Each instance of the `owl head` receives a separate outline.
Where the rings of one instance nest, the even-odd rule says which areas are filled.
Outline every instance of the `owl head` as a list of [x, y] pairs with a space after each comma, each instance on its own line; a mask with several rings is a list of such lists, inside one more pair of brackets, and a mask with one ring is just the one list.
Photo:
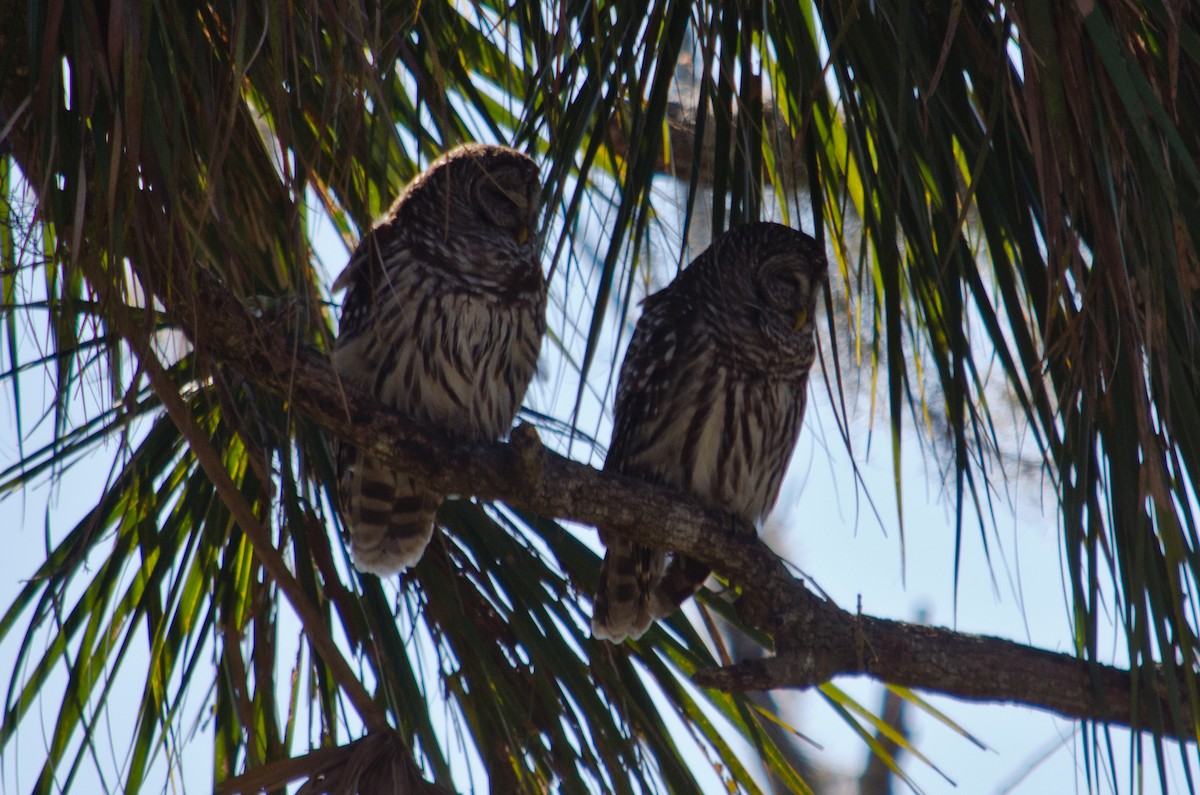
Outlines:
[[440, 158], [410, 184], [394, 205], [388, 221], [410, 230], [419, 230], [426, 244], [436, 251], [453, 251], [460, 261], [474, 259], [475, 252], [487, 252], [487, 261], [510, 258], [525, 260], [535, 251], [539, 208], [540, 177], [536, 163], [524, 154], [502, 146], [469, 144], [458, 147]]
[[544, 282], [539, 259], [538, 223], [540, 179], [537, 165], [528, 156], [502, 146], [471, 144], [456, 148], [434, 162], [404, 189], [386, 216], [361, 240], [347, 266], [331, 287], [334, 292], [350, 288], [357, 280], [369, 294], [383, 267], [403, 267], [405, 263], [419, 262], [441, 275], [442, 280], [502, 298], [513, 292], [536, 292]]
[[770, 349], [806, 353], [812, 350], [816, 302], [826, 277], [827, 260], [820, 244], [807, 234], [779, 224], [760, 222], [730, 230], [717, 239], [684, 273], [683, 279], [691, 272], [699, 290], [708, 297], [701, 303], [719, 316], [710, 318], [716, 328], [723, 328], [734, 344], [745, 343], [747, 335], [767, 340]]

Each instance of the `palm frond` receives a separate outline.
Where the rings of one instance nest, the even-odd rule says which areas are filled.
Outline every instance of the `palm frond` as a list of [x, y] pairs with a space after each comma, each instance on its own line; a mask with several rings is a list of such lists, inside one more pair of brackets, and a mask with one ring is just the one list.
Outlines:
[[[127, 670], [144, 674], [123, 786], [137, 790], [198, 722], [192, 692], [212, 705], [216, 779], [347, 740], [362, 730], [346, 688], [367, 686], [429, 779], [451, 787], [484, 768], [496, 789], [693, 790], [684, 744], [707, 753], [732, 784], [753, 792], [753, 776], [726, 738], [737, 733], [786, 781], [803, 788], [748, 700], [691, 690], [686, 676], [717, 661], [683, 618], [620, 651], [590, 641], [584, 628], [598, 557], [569, 526], [456, 500], [441, 511], [447, 534], [399, 586], [353, 575], [335, 533], [333, 469], [324, 437], [278, 395], [266, 394], [174, 331], [186, 320], [159, 311], [174, 289], [165, 262], [185, 261], [216, 276], [300, 348], [329, 349], [333, 318], [310, 224], [320, 214], [350, 245], [426, 161], [459, 140], [485, 139], [521, 145], [544, 163], [546, 251], [563, 320], [551, 333], [560, 398], [542, 412], [566, 430], [563, 447], [597, 427], [625, 317], [650, 269], [684, 263], [687, 245], [655, 258], [653, 240], [697, 240], [758, 217], [782, 218], [827, 240], [837, 272], [828, 300], [830, 337], [850, 340], [832, 364], [881, 383], [899, 505], [901, 450], [907, 427], [947, 462], [956, 513], [955, 544], [975, 528], [988, 540], [1006, 453], [995, 414], [1002, 397], [1018, 407], [1057, 490], [1078, 654], [1100, 662], [1100, 617], [1116, 608], [1133, 669], [1166, 668], [1176, 711], [1141, 716], [1148, 728], [1174, 727], [1199, 712], [1195, 595], [1200, 564], [1194, 480], [1200, 459], [1197, 353], [1197, 238], [1200, 27], [1195, 12], [1158, 0], [1059, 7], [1019, 2], [720, 4], [660, 0], [648, 6], [573, 0], [557, 4], [168, 5], [115, 6], [103, 17], [90, 4], [4, 4], [0, 49], [0, 324], [6, 386], [17, 409], [18, 451], [0, 475], [0, 495], [13, 495], [122, 439], [98, 501], [73, 529], [55, 532], [45, 562], [0, 618], [0, 639], [20, 650], [0, 729], [6, 747], [44, 701], [61, 702], [42, 763], [42, 784], [69, 787], [93, 750], [91, 727]], [[261, 557], [180, 427], [183, 417], [207, 434], [216, 459], [290, 566], [297, 595], [330, 625], [356, 668], [351, 683], [305, 642], [284, 660], [280, 639], [300, 633]], [[30, 377], [45, 371], [53, 388], [42, 418], [30, 403]], [[682, 198], [667, 207], [655, 191], [667, 179]], [[168, 396], [182, 397], [185, 415], [163, 415]], [[663, 714], [687, 728], [688, 744], [663, 725]]]

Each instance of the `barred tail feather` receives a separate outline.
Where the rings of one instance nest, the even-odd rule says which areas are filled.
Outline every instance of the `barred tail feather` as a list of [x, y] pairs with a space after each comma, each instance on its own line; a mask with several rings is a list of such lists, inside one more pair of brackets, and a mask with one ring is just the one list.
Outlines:
[[650, 599], [652, 586], [659, 577], [666, 562], [665, 554], [644, 546], [618, 539], [610, 539], [602, 567], [594, 605], [591, 630], [594, 638], [620, 643], [627, 638], [638, 639], [645, 633], [656, 617], [650, 611]]
[[661, 577], [657, 579], [649, 596], [649, 612], [654, 620], [670, 615], [697, 592], [711, 573], [711, 568], [696, 560], [682, 555], [676, 555], [671, 560]]
[[351, 554], [355, 567], [361, 571], [387, 577], [419, 562], [432, 536], [435, 514], [442, 500], [441, 496], [426, 489], [413, 478], [394, 472], [391, 468], [369, 456], [355, 454], [353, 463], [343, 469], [341, 481], [341, 501], [351, 540]]

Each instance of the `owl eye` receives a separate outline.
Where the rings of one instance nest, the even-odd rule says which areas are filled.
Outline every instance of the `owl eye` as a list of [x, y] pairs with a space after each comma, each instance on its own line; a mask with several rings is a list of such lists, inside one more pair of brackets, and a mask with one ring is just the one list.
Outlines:
[[798, 275], [790, 269], [773, 269], [768, 271], [761, 283], [762, 297], [770, 304], [780, 309], [792, 310], [800, 303], [803, 297], [804, 287]]
[[518, 231], [527, 225], [526, 212], [526, 199], [520, 191], [513, 190], [501, 184], [494, 178], [480, 181], [476, 196], [481, 214], [498, 227]]
[[514, 196], [510, 194], [510, 191], [492, 179], [486, 179], [480, 182], [479, 190], [481, 201], [499, 205], [504, 204], [515, 205]]

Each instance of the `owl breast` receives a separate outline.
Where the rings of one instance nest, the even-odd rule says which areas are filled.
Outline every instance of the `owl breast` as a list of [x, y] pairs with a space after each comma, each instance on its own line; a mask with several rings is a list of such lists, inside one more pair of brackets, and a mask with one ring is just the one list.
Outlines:
[[410, 259], [404, 267], [392, 269], [390, 280], [376, 289], [376, 323], [334, 352], [341, 371], [350, 374], [361, 372], [374, 378], [372, 391], [386, 404], [452, 435], [475, 440], [492, 440], [506, 434], [535, 371], [545, 322], [546, 289], [543, 280], [530, 280], [531, 289], [499, 296], [448, 283], [434, 270]]
[[[719, 508], [729, 510], [751, 522], [757, 522], [769, 512], [777, 499], [789, 456], [801, 425], [806, 399], [804, 384], [777, 378], [747, 378], [723, 364], [713, 364], [705, 370], [675, 380], [675, 386], [684, 393], [670, 403], [672, 410], [654, 417], [657, 428], [648, 428], [640, 436], [642, 443], [628, 456], [621, 469], [686, 491]], [[763, 417], [775, 423], [769, 428], [763, 426]]]

